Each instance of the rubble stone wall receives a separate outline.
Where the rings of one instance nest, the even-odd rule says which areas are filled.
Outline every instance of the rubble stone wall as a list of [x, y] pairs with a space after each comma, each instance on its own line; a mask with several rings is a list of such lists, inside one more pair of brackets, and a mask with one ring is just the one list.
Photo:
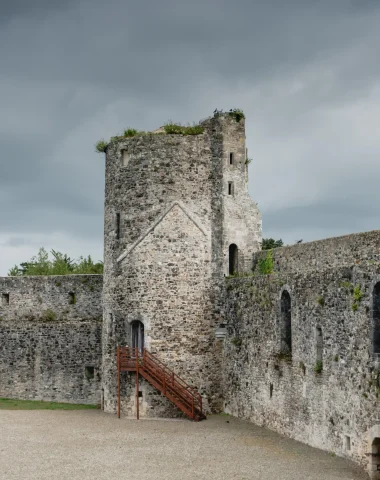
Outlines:
[[[310, 270], [311, 257], [301, 268], [302, 249], [314, 250], [312, 245], [291, 248], [298, 270], [293, 265], [288, 249], [277, 249], [273, 258], [287, 259], [290, 269], [266, 275], [226, 279], [226, 316], [228, 333], [224, 341], [224, 383], [225, 411], [238, 417], [247, 419], [305, 443], [352, 459], [367, 468], [376, 431], [380, 431], [380, 378], [379, 355], [374, 354], [373, 334], [376, 327], [374, 317], [374, 287], [380, 280], [380, 265], [378, 261], [379, 232], [346, 237], [349, 244], [345, 246], [345, 239], [325, 241], [341, 247], [331, 259], [323, 260], [325, 264], [334, 264], [329, 268]], [[282, 300], [288, 291], [291, 299], [291, 352], [284, 347], [286, 324], [286, 309]], [[361, 249], [361, 238], [370, 239], [368, 251]], [[348, 256], [348, 250], [358, 252], [351, 256], [351, 266]], [[339, 266], [340, 257], [344, 266]], [[301, 251], [297, 258], [297, 248]]]
[[102, 275], [68, 275], [63, 276], [6, 277], [0, 278], [0, 397], [92, 404], [101, 403], [101, 339], [102, 317]]

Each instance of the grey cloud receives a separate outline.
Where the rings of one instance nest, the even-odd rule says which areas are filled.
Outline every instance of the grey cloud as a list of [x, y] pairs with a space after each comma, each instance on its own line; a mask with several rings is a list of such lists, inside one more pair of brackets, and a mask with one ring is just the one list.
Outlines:
[[[380, 4], [372, 0], [280, 1], [226, 0], [179, 2], [174, 0], [127, 2], [123, 0], [84, 0], [55, 2], [1, 1], [0, 57], [1, 61], [0, 90], [2, 113], [0, 120], [0, 196], [1, 232], [13, 232], [13, 238], [20, 234], [60, 231], [79, 239], [99, 239], [99, 253], [102, 249], [104, 178], [104, 157], [94, 153], [94, 143], [101, 137], [107, 138], [127, 127], [154, 129], [168, 120], [191, 122], [210, 114], [216, 108], [242, 107], [246, 111], [248, 146], [254, 161], [250, 167], [250, 190], [263, 212], [264, 235], [318, 237], [376, 228], [380, 219], [375, 206], [380, 200], [374, 180], [380, 173], [373, 159], [380, 154], [380, 145], [345, 133], [355, 112], [343, 110], [358, 104], [364, 105], [357, 122], [370, 122], [366, 106], [373, 95], [373, 109], [379, 97], [374, 94], [379, 85], [380, 64], [377, 59], [380, 43], [378, 32]], [[353, 169], [361, 160], [369, 171], [367, 176]], [[343, 154], [347, 160], [347, 167], [335, 160]], [[315, 197], [311, 202], [308, 196], [315, 189]], [[294, 206], [294, 189], [299, 204]], [[273, 198], [278, 204], [275, 211], [272, 205]]]

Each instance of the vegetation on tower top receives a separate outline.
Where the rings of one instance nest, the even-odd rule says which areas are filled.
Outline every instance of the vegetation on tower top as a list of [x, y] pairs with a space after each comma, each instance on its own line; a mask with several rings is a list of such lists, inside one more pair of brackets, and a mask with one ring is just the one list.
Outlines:
[[96, 151], [101, 153], [105, 153], [108, 147], [112, 142], [122, 140], [126, 138], [151, 134], [155, 135], [160, 134], [170, 134], [193, 135], [198, 135], [204, 133], [204, 127], [198, 124], [184, 126], [178, 123], [174, 123], [170, 121], [164, 125], [163, 130], [159, 132], [151, 132], [139, 131], [135, 129], [131, 128], [125, 129], [123, 135], [120, 135], [111, 137], [110, 141], [108, 142], [103, 139], [97, 142], [95, 146]]

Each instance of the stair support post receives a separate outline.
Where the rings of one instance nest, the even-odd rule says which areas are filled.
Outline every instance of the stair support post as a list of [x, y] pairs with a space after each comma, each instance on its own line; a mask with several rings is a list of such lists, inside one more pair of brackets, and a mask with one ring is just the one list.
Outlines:
[[117, 354], [117, 361], [118, 379], [118, 418], [120, 418], [120, 347], [118, 347]]
[[137, 347], [136, 352], [136, 410], [137, 420], [139, 420], [139, 351]]

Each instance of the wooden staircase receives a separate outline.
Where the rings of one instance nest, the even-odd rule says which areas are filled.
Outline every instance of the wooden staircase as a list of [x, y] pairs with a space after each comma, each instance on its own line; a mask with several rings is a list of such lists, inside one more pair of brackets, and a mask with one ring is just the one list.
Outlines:
[[206, 418], [202, 410], [202, 398], [195, 388], [189, 385], [177, 375], [167, 366], [144, 348], [142, 354], [138, 348], [118, 347], [117, 357], [118, 371], [118, 416], [120, 419], [120, 373], [124, 371], [136, 372], [136, 394], [137, 418], [139, 418], [139, 402], [138, 398], [139, 390], [139, 374], [161, 392], [190, 418], [195, 421], [199, 421]]

